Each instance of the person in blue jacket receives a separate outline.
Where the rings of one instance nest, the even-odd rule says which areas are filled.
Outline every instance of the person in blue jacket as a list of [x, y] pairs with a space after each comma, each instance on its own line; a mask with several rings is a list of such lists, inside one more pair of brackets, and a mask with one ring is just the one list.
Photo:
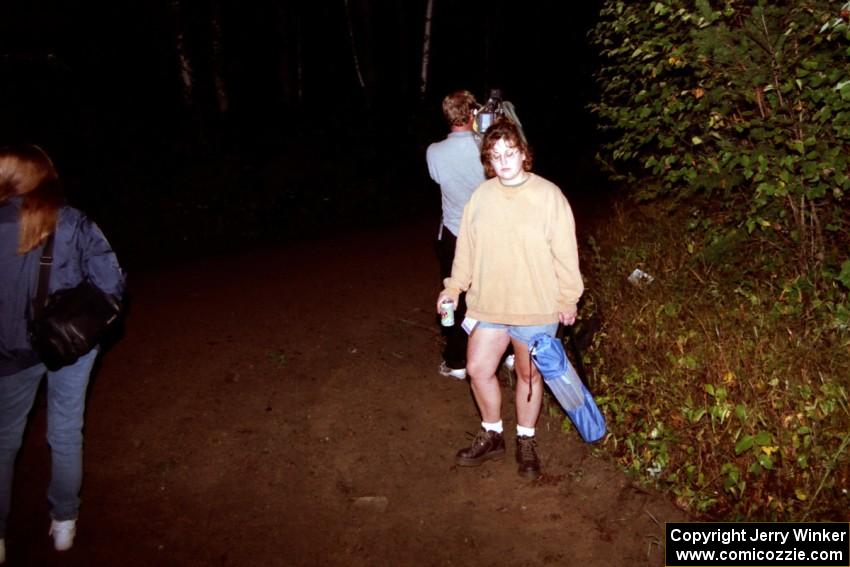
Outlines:
[[50, 157], [38, 146], [0, 147], [0, 563], [5, 562], [5, 539], [16, 455], [21, 445], [25, 426], [41, 380], [46, 376], [47, 408], [47, 437], [51, 451], [51, 478], [47, 494], [52, 519], [50, 529], [55, 549], [61, 551], [71, 548], [75, 536], [82, 476], [83, 417], [89, 377], [99, 349], [95, 348], [72, 364], [51, 372], [47, 369], [30, 345], [27, 323], [39, 276], [39, 262], [45, 239], [54, 232], [54, 259], [47, 293], [77, 286], [85, 279], [111, 296], [122, 297], [125, 289], [125, 276], [110, 245], [98, 227], [80, 211], [66, 204], [58, 175]]

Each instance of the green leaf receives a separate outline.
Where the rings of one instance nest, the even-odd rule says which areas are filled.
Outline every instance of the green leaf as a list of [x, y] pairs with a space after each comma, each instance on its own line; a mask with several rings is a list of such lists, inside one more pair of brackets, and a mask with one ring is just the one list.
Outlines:
[[689, 414], [689, 420], [691, 423], [695, 423], [699, 422], [702, 417], [706, 414], [707, 410], [705, 408], [701, 408], [696, 410]]
[[775, 194], [776, 190], [775, 185], [770, 183], [764, 182], [757, 185], [757, 191], [765, 194], [766, 195], [771, 196]]
[[698, 362], [693, 356], [689, 355], [684, 355], [680, 360], [680, 364], [684, 367], [690, 370], [695, 370], [698, 366]]
[[747, 435], [738, 441], [735, 446], [735, 452], [737, 456], [749, 450], [753, 447], [754, 441], [753, 436]]
[[759, 446], [766, 446], [770, 444], [772, 440], [772, 437], [770, 433], [765, 431], [761, 431], [755, 436], [754, 440], [755, 444]]
[[850, 260], [845, 260], [841, 265], [841, 269], [840, 273], [836, 278], [845, 288], [850, 289]]

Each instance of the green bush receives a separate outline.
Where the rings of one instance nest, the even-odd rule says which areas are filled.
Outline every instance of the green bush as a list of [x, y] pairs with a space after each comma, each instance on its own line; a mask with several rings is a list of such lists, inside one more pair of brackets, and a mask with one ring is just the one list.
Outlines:
[[850, 136], [850, 35], [848, 6], [824, 0], [782, 2], [630, 1], [605, 1], [599, 24], [591, 33], [604, 62], [597, 75], [602, 97], [593, 107], [610, 138], [600, 157], [614, 177], [636, 186], [639, 198], [695, 198], [710, 202], [726, 211], [722, 224], [703, 227], [715, 233], [731, 226], [795, 252], [796, 272], [804, 272], [816, 280], [823, 276], [822, 267], [836, 265], [847, 258], [847, 192], [850, 188], [848, 145]]
[[[617, 231], [607, 226], [592, 263], [589, 307], [601, 313], [606, 324], [591, 349], [602, 404], [610, 416], [612, 434], [605, 445], [635, 474], [670, 489], [684, 508], [714, 517], [788, 519], [845, 517], [850, 413], [847, 395], [850, 354], [850, 233], [847, 193], [850, 188], [850, 5], [824, 1], [607, 1], [591, 37], [600, 50], [600, 99], [593, 107], [607, 140], [599, 155], [600, 162], [624, 190], [622, 203], [644, 203], [618, 219]], [[637, 266], [654, 275], [656, 281], [637, 289], [624, 279]]]
[[[706, 259], [707, 248], [694, 245], [695, 232], [686, 228], [695, 214], [666, 212], [656, 204], [645, 204], [617, 217], [593, 245], [594, 257], [585, 267], [588, 291], [581, 317], [600, 316], [604, 323], [584, 357], [599, 404], [608, 418], [610, 434], [603, 445], [630, 473], [671, 493], [682, 508], [709, 518], [790, 520], [843, 518], [850, 503], [847, 492], [850, 480], [850, 404], [846, 371], [850, 366], [850, 332], [834, 326], [828, 315], [807, 308], [804, 298], [813, 290], [802, 278], [790, 286], [750, 270], [750, 256], [731, 246], [729, 253], [739, 259], [720, 268]], [[653, 282], [635, 287], [626, 278], [637, 267], [653, 276]]]

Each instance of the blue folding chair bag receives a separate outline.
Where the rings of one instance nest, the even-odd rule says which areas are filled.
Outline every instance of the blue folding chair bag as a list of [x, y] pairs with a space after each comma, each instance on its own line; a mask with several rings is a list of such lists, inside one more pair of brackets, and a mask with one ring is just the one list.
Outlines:
[[604, 437], [606, 430], [606, 423], [592, 396], [580, 379], [565, 353], [561, 341], [544, 333], [540, 333], [533, 336], [529, 344], [530, 355], [547, 385], [572, 421], [585, 442], [592, 443]]

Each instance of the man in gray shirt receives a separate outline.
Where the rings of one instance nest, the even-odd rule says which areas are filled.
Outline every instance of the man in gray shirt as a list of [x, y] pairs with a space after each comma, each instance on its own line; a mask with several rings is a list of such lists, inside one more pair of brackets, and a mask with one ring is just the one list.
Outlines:
[[[444, 140], [431, 144], [427, 149], [426, 158], [430, 176], [440, 186], [442, 202], [442, 222], [438, 236], [437, 246], [442, 278], [450, 277], [454, 256], [456, 240], [464, 207], [475, 189], [485, 180], [478, 144], [473, 131], [473, 120], [478, 104], [470, 91], [460, 90], [447, 95], [442, 102], [443, 113], [450, 126], [450, 132]], [[443, 328], [446, 344], [440, 369], [442, 375], [462, 380], [466, 378], [466, 350], [467, 336], [461, 325], [466, 308], [464, 294], [462, 294], [455, 312], [455, 326]]]

